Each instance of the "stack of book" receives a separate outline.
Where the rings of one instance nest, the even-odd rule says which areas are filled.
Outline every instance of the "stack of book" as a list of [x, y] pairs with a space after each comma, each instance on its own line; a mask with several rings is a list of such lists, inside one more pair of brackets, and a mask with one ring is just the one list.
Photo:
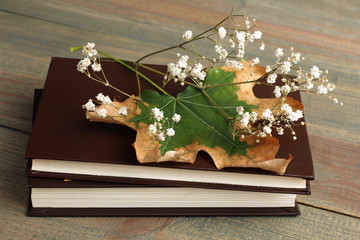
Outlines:
[[[296, 194], [310, 194], [309, 180], [314, 180], [314, 171], [308, 138], [305, 126], [297, 126], [297, 140], [293, 141], [291, 132], [278, 137], [281, 145], [277, 157], [287, 158], [290, 152], [293, 158], [284, 175], [281, 176], [273, 172], [252, 168], [229, 168], [218, 170], [209, 156], [205, 152], [200, 152], [194, 164], [176, 163], [138, 163], [132, 144], [135, 140], [136, 132], [124, 126], [110, 124], [89, 122], [85, 117], [85, 111], [81, 109], [82, 105], [101, 92], [105, 95], [114, 96], [121, 100], [126, 100], [123, 96], [109, 88], [92, 81], [76, 70], [77, 59], [52, 58], [44, 89], [35, 91], [33, 128], [26, 153], [28, 184], [30, 194], [28, 216], [199, 216], [232, 215], [296, 215], [300, 214], [296, 201]], [[112, 84], [128, 93], [136, 95], [137, 89], [137, 81], [134, 73], [117, 63], [102, 61], [103, 68]], [[271, 88], [260, 85], [253, 88], [257, 97], [271, 97]], [[161, 85], [162, 77], [150, 72], [144, 71], [150, 78]], [[165, 91], [175, 94], [179, 91], [178, 87], [168, 84]], [[143, 82], [142, 89], [151, 89], [151, 85]], [[300, 93], [294, 93], [292, 97], [300, 101]], [[153, 66], [161, 70], [167, 69], [163, 66]]]

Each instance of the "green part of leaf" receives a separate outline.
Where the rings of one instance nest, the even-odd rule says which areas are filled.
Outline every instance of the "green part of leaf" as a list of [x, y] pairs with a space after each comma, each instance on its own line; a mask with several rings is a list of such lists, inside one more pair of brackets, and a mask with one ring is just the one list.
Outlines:
[[[240, 142], [238, 137], [235, 137], [230, 133], [229, 122], [214, 104], [199, 89], [189, 86], [185, 90], [177, 95], [177, 98], [167, 95], [161, 95], [155, 91], [145, 91], [142, 95], [142, 99], [150, 105], [147, 110], [144, 105], [140, 105], [141, 112], [131, 120], [136, 125], [141, 122], [148, 124], [152, 123], [149, 114], [149, 110], [154, 107], [161, 109], [167, 119], [165, 127], [172, 127], [175, 131], [175, 136], [169, 137], [167, 136], [165, 141], [160, 141], [161, 146], [160, 149], [162, 155], [168, 151], [187, 146], [195, 142], [213, 148], [218, 146], [222, 148], [230, 155], [237, 153], [241, 155], [246, 155], [246, 150], [249, 146], [244, 142]], [[239, 101], [236, 93], [238, 89], [238, 85], [230, 85], [228, 86], [215, 87], [204, 90], [228, 116], [235, 118], [237, 116], [236, 107], [243, 106], [245, 112], [255, 108], [259, 107], [254, 105], [249, 105], [244, 101]], [[235, 72], [227, 72], [219, 68], [213, 68], [208, 71], [207, 76], [205, 80], [207, 84], [215, 85], [233, 83], [235, 76]], [[176, 123], [170, 119], [175, 113], [180, 114], [181, 118], [180, 122]]]

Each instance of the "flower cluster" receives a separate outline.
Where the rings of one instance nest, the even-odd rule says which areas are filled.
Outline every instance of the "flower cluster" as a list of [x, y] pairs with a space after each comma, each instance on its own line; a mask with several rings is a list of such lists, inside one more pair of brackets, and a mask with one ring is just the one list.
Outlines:
[[[299, 110], [293, 111], [292, 107], [289, 104], [285, 103], [280, 106], [280, 111], [276, 112], [269, 109], [265, 109], [261, 114], [261, 116], [255, 112], [244, 112], [244, 107], [240, 106], [236, 108], [237, 113], [236, 122], [241, 134], [241, 138], [244, 138], [244, 134], [249, 135], [254, 135], [259, 138], [263, 138], [272, 133], [272, 129], [276, 129], [279, 135], [283, 135], [284, 131], [284, 127], [290, 129], [293, 135], [293, 139], [296, 140], [295, 132], [292, 130], [292, 126], [299, 120], [303, 117], [303, 111]], [[258, 138], [257, 142], [261, 141]], [[301, 124], [305, 124], [302, 121]]]
[[[169, 120], [166, 116], [165, 118], [164, 115], [163, 111], [156, 107], [151, 109], [151, 115], [153, 119], [153, 123], [149, 125], [148, 131], [149, 135], [160, 141], [165, 141], [166, 137], [171, 137], [175, 135], [175, 133], [174, 129], [170, 126]], [[172, 119], [171, 119], [174, 123], [178, 123], [180, 121], [181, 117], [179, 114], [175, 113], [172, 117]]]
[[187, 55], [182, 55], [178, 54], [176, 55], [180, 58], [179, 59], [176, 63], [169, 63], [168, 65], [167, 74], [165, 77], [165, 81], [174, 80], [174, 82], [176, 82], [180, 81], [180, 84], [183, 85], [185, 84], [184, 80], [188, 77], [189, 77], [195, 82], [200, 85], [202, 85], [201, 82], [205, 79], [206, 73], [203, 66], [200, 62], [188, 62], [189, 58]]
[[95, 43], [92, 43], [88, 42], [87, 45], [84, 46], [82, 52], [85, 56], [85, 58], [79, 61], [77, 65], [77, 70], [83, 73], [89, 74], [88, 71], [89, 66], [91, 66], [91, 67], [94, 72], [98, 72], [101, 71], [101, 66], [99, 61], [98, 60], [98, 53], [96, 49], [95, 48]]
[[[126, 116], [127, 114], [127, 107], [122, 107], [118, 108], [114, 105], [112, 100], [111, 100], [109, 96], [105, 96], [101, 93], [100, 93], [95, 97], [98, 103], [104, 105], [111, 105], [116, 108], [119, 111], [117, 112], [118, 116]], [[98, 108], [94, 103], [92, 99], [89, 99], [87, 103], [82, 106], [83, 109], [85, 109], [90, 112], [95, 112], [98, 116], [102, 118], [106, 118], [108, 115], [107, 110], [104, 108]]]
[[[282, 48], [278, 48], [275, 52], [275, 56], [277, 60], [275, 64], [271, 66], [269, 65], [266, 66], [266, 71], [268, 74], [267, 79], [267, 83], [272, 84], [276, 84], [276, 80], [280, 75], [283, 86], [275, 86], [273, 92], [275, 97], [278, 98], [286, 97], [290, 92], [301, 91], [309, 93], [314, 93], [318, 95], [327, 95], [331, 92], [335, 90], [335, 84], [329, 82], [327, 76], [328, 70], [324, 71], [320, 70], [317, 66], [313, 66], [307, 71], [301, 68], [299, 65], [305, 58], [299, 53], [295, 53], [293, 48], [290, 48], [291, 54], [286, 57]], [[333, 100], [334, 103], [339, 103], [343, 106], [343, 103], [338, 101], [337, 98], [333, 98], [332, 96], [328, 96]], [[294, 74], [296, 78], [290, 78], [287, 74]]]

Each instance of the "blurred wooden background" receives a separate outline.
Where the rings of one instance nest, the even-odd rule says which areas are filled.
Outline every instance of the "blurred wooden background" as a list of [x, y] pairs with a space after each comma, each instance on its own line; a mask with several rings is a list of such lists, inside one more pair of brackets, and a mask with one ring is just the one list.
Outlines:
[[[194, 0], [190, 1], [171, 0], [167, 1], [153, 0], [119, 1], [49, 0], [0, 0], [0, 7], [0, 181], [0, 239], [7, 239], [360, 239], [360, 181], [359, 177], [360, 163], [360, 126], [360, 4], [359, 0], [277, 1]], [[25, 216], [28, 194], [24, 172], [26, 162], [23, 158], [31, 128], [33, 88], [42, 88], [52, 56], [80, 58], [80, 54], [68, 52], [70, 46], [81, 46], [90, 41], [97, 43], [97, 48], [124, 59], [135, 60], [147, 53], [179, 43], [184, 30], [190, 29], [197, 33], [213, 25], [228, 15], [232, 7], [236, 13], [252, 12], [251, 16], [257, 19], [258, 29], [262, 31], [266, 47], [264, 52], [250, 50], [249, 55], [258, 55], [264, 65], [273, 61], [274, 50], [278, 47], [288, 49], [292, 46], [306, 57], [304, 67], [309, 68], [314, 65], [329, 70], [329, 78], [337, 84], [337, 97], [346, 104], [342, 108], [325, 98], [302, 94], [306, 108], [305, 112], [316, 172], [316, 179], [312, 184], [312, 195], [298, 198], [302, 215], [298, 217], [219, 217], [183, 218], [30, 218]], [[174, 60], [174, 55], [165, 54], [150, 58], [148, 62], [164, 64]], [[210, 52], [214, 49], [201, 49]]]

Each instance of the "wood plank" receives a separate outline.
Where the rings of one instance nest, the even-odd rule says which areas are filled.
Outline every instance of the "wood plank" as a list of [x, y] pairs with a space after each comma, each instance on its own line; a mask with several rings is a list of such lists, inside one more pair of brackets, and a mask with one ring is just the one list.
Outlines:
[[353, 215], [360, 217], [360, 205], [358, 204], [360, 193], [360, 180], [358, 176], [359, 168], [360, 145], [351, 144], [333, 139], [326, 138], [314, 135], [310, 135], [310, 140], [314, 162], [316, 180], [311, 183], [312, 195], [308, 196], [298, 196], [298, 200], [301, 202]]

